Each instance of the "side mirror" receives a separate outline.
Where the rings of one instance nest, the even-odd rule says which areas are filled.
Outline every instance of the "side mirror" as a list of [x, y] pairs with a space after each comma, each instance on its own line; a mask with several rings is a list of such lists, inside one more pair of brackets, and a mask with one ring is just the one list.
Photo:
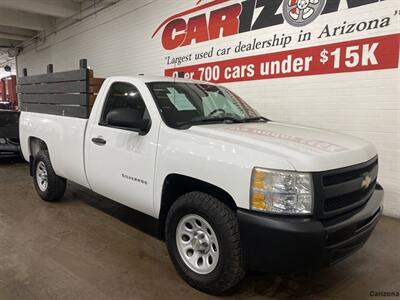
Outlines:
[[130, 129], [134, 131], [141, 133], [139, 134], [144, 134], [148, 128], [149, 120], [144, 120], [141, 115], [141, 113], [137, 110], [129, 108], [119, 108], [109, 112], [106, 117], [106, 121], [108, 125], [124, 128]]

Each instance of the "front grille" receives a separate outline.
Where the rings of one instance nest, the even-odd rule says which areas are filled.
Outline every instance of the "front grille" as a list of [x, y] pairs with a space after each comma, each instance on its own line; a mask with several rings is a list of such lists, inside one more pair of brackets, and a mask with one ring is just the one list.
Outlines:
[[378, 159], [375, 158], [365, 163], [341, 169], [328, 171], [315, 174], [314, 179], [314, 184], [316, 187], [317, 215], [323, 218], [329, 218], [344, 214], [356, 209], [368, 202], [374, 191], [376, 186], [378, 171]]
[[368, 189], [356, 190], [358, 191], [353, 192], [337, 197], [336, 197], [325, 199], [324, 206], [324, 210], [327, 212], [333, 211], [339, 209], [353, 205], [354, 203], [361, 202], [366, 202], [371, 195], [371, 192], [373, 192], [375, 184], [375, 182], [370, 185]]

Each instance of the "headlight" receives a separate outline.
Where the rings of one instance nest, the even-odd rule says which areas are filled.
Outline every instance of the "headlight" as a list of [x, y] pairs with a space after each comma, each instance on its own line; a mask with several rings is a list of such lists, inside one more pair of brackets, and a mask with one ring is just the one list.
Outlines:
[[307, 173], [303, 173], [271, 170], [255, 168], [252, 175], [250, 207], [253, 211], [254, 210], [279, 214], [289, 214], [293, 215], [298, 214], [308, 215], [312, 213], [313, 205], [313, 188], [311, 175]]
[[7, 143], [6, 139], [2, 138], [0, 138], [0, 144], [6, 144]]

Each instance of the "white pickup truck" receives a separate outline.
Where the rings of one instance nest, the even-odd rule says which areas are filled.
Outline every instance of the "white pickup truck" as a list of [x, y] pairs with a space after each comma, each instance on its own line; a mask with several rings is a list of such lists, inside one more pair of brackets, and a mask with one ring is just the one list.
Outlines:
[[317, 129], [271, 121], [261, 116], [237, 95], [224, 87], [204, 82], [174, 78], [137, 76], [137, 77], [108, 77], [102, 85], [88, 119], [22, 111], [20, 121], [21, 148], [25, 159], [30, 162], [36, 190], [44, 201], [58, 201], [63, 195], [69, 180], [150, 216], [157, 222], [161, 237], [165, 239], [172, 260], [179, 274], [193, 287], [209, 293], [218, 294], [234, 287], [249, 269], [273, 272], [310, 270], [335, 263], [359, 249], [367, 240], [381, 216], [383, 189], [377, 182], [378, 165], [377, 152], [372, 144], [352, 136]]

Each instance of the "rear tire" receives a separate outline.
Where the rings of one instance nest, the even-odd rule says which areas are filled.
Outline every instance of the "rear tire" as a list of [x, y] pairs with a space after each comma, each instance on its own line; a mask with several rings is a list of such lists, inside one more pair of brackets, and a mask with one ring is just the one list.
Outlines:
[[65, 193], [66, 187], [66, 179], [63, 178], [56, 175], [53, 168], [50, 160], [48, 151], [40, 151], [36, 156], [34, 160], [34, 166], [33, 171], [34, 183], [36, 190], [38, 194], [44, 201], [51, 202], [55, 202], [61, 199]]
[[174, 202], [168, 213], [165, 233], [168, 250], [177, 271], [188, 284], [197, 289], [210, 294], [220, 294], [228, 291], [237, 285], [245, 273], [244, 269], [238, 224], [236, 214], [226, 205], [217, 199], [207, 194], [200, 192], [192, 192], [182, 196]]

